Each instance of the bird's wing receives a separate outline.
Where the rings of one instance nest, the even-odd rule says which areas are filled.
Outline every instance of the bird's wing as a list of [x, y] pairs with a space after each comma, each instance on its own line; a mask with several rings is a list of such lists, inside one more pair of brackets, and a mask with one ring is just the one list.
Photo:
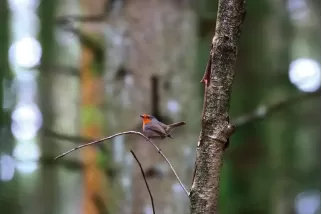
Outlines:
[[165, 124], [159, 121], [158, 125], [159, 125], [165, 130], [169, 127]]
[[146, 126], [145, 125], [145, 129], [150, 130], [157, 133], [162, 136], [166, 136], [167, 134], [163, 128], [159, 125], [157, 124], [152, 124], [154, 125]]

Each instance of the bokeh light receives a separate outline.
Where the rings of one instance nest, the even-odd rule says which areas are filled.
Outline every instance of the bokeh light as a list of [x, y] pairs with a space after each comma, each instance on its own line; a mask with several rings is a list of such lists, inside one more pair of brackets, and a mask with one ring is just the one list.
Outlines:
[[19, 173], [24, 174], [30, 174], [36, 171], [36, 170], [38, 166], [37, 162], [33, 162], [32, 161], [28, 162], [20, 162], [16, 163], [16, 168]]
[[18, 12], [22, 10], [34, 10], [39, 6], [40, 0], [8, 0], [9, 8], [14, 12]]
[[37, 132], [41, 126], [42, 124], [42, 116], [38, 106], [33, 103], [29, 103], [31, 104], [21, 104], [16, 107], [12, 114], [12, 127], [11, 125], [12, 132], [16, 139], [21, 140], [28, 140], [36, 136]]
[[29, 174], [33, 172], [37, 169], [38, 165], [37, 162], [40, 156], [40, 150], [37, 144], [33, 141], [22, 141], [24, 142], [19, 142], [14, 149], [13, 154], [14, 158], [17, 160], [16, 164], [16, 168], [18, 172], [25, 174]]
[[15, 169], [15, 165], [14, 160], [10, 155], [4, 154], [0, 156], [0, 180], [3, 181], [9, 181], [14, 177]]
[[167, 104], [167, 106], [168, 110], [172, 113], [177, 113], [179, 112], [181, 108], [179, 103], [177, 102], [179, 101], [173, 100], [169, 100]]
[[13, 13], [11, 17], [11, 22], [12, 22], [10, 31], [13, 35], [12, 38], [12, 42], [18, 41], [28, 36], [37, 35], [39, 32], [39, 28], [40, 22], [39, 18], [36, 14], [31, 11], [22, 11], [24, 12]]
[[33, 37], [25, 37], [22, 39], [17, 41], [12, 44], [9, 50], [9, 59], [11, 64], [17, 65], [21, 67], [25, 67], [28, 68], [33, 67], [39, 64], [42, 52], [41, 46], [39, 42]]
[[172, 187], [172, 191], [175, 193], [182, 193], [183, 191], [182, 186], [177, 182], [173, 184]]
[[17, 160], [22, 161], [36, 161], [39, 159], [40, 155], [40, 151], [38, 145], [33, 141], [25, 141], [17, 144], [15, 148], [14, 147], [13, 155]]
[[144, 209], [143, 213], [144, 211], [144, 214], [153, 214], [153, 209], [151, 203], [149, 203], [145, 205], [143, 211]]
[[318, 210], [321, 205], [320, 200], [321, 200], [319, 192], [311, 191], [306, 191], [308, 192], [303, 192], [298, 195], [295, 200], [295, 210], [297, 214], [315, 214]]
[[309, 12], [309, 7], [308, 9], [307, 4], [305, 0], [288, 0], [286, 4], [288, 10], [290, 14], [290, 18], [295, 21], [302, 20], [306, 18]]
[[321, 71], [319, 63], [314, 60], [306, 58], [301, 58], [294, 61], [290, 64], [289, 71], [289, 78], [292, 83], [300, 90], [306, 92], [313, 92], [319, 89], [321, 85]]

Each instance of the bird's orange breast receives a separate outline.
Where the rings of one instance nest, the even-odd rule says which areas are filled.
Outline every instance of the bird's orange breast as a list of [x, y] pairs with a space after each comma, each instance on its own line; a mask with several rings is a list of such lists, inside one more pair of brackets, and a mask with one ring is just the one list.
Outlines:
[[145, 125], [150, 122], [151, 122], [151, 119], [145, 118], [143, 118], [143, 122], [142, 129], [144, 130]]

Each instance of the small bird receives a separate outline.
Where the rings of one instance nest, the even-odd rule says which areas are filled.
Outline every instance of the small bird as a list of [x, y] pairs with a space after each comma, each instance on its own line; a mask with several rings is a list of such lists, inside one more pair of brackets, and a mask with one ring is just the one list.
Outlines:
[[154, 116], [146, 114], [140, 115], [143, 121], [143, 125], [142, 130], [143, 128], [143, 134], [150, 139], [163, 139], [167, 137], [172, 138], [172, 137], [170, 134], [171, 131], [175, 128], [187, 124], [184, 122], [179, 122], [167, 125], [159, 121]]

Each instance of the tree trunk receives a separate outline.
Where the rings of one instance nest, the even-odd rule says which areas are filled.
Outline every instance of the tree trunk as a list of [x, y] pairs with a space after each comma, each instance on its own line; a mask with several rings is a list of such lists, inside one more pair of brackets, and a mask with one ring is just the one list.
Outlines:
[[[70, 67], [75, 66], [72, 53], [65, 50], [66, 46], [62, 45], [55, 35], [61, 36], [62, 32], [55, 32], [55, 18], [57, 13], [64, 13], [63, 8], [66, 8], [66, 1], [59, 4], [55, 1], [50, 1], [42, 0], [39, 7], [39, 14], [41, 22], [40, 35], [40, 40], [42, 48], [42, 56], [38, 79], [38, 95], [39, 105], [43, 118], [43, 124], [44, 129], [67, 135], [79, 136], [79, 111], [78, 107], [79, 99], [79, 79], [73, 75], [69, 75], [68, 70], [63, 66]], [[50, 214], [75, 212], [80, 213], [81, 207], [78, 206], [82, 189], [78, 186], [81, 181], [81, 176], [79, 172], [73, 172], [58, 165], [47, 165], [44, 161], [40, 167], [39, 179], [37, 192], [38, 196], [37, 201], [41, 202], [35, 208], [34, 213], [46, 213]], [[39, 138], [42, 156], [40, 160], [48, 160], [53, 161], [53, 157], [63, 151], [71, 147], [70, 141], [51, 138], [45, 131], [40, 133]], [[68, 158], [76, 158], [80, 154], [75, 153]], [[69, 41], [69, 46], [73, 43]], [[69, 204], [64, 203], [69, 200]], [[75, 4], [73, 8], [77, 8]]]
[[204, 108], [202, 118], [202, 128], [197, 148], [196, 165], [196, 172], [192, 187], [190, 196], [191, 202], [191, 213], [217, 213], [217, 207], [219, 188], [220, 171], [222, 166], [224, 145], [232, 134], [233, 128], [229, 123], [229, 119], [228, 115], [231, 92], [234, 75], [234, 68], [237, 56], [237, 43], [239, 39], [241, 30], [241, 26], [243, 22], [245, 14], [245, 1], [241, 0], [233, 0], [227, 1], [221, 0], [219, 3], [215, 36], [213, 38], [210, 56], [203, 81], [205, 85]]
[[[50, 214], [58, 213], [59, 208], [57, 199], [58, 197], [58, 168], [48, 168], [44, 165], [40, 165], [39, 186], [39, 197], [38, 201], [41, 201], [36, 212], [41, 213], [46, 211]], [[55, 127], [55, 120], [54, 113], [57, 109], [54, 107], [56, 102], [59, 103], [56, 96], [52, 95], [55, 88], [55, 83], [57, 76], [53, 72], [49, 72], [41, 69], [38, 81], [39, 85], [39, 105], [43, 118], [43, 126], [47, 126], [49, 128]], [[42, 0], [39, 9], [39, 14], [41, 22], [40, 35], [40, 40], [42, 47], [42, 53], [41, 64], [44, 65], [51, 63], [54, 50], [54, 25], [53, 21], [56, 9], [56, 3]], [[54, 145], [54, 141], [48, 140], [44, 135], [39, 136], [40, 141], [40, 145], [42, 156], [50, 156], [52, 157], [56, 150], [56, 145]]]
[[[95, 46], [88, 46], [81, 38], [81, 57], [80, 62], [81, 96], [81, 136], [89, 137], [91, 139], [98, 139], [102, 137], [104, 131], [103, 126], [105, 123], [103, 117], [102, 105], [105, 98], [104, 94], [103, 61], [102, 55], [104, 55], [105, 46], [99, 43], [99, 38], [103, 38], [102, 28], [105, 26], [100, 23], [91, 22], [82, 24], [81, 31], [88, 39], [92, 41]], [[98, 214], [110, 212], [108, 205], [107, 194], [109, 191], [107, 188], [107, 182], [109, 181], [109, 177], [105, 176], [104, 172], [99, 166], [98, 162], [100, 155], [96, 147], [87, 147], [82, 151], [82, 158], [85, 166], [84, 173], [84, 183], [83, 208], [82, 210], [83, 214]], [[97, 15], [102, 13], [105, 2], [101, 0], [92, 1], [86, 0], [81, 0], [81, 6], [84, 11], [84, 14], [90, 14]], [[100, 154], [105, 156], [109, 154]], [[108, 165], [106, 162], [104, 165]]]

